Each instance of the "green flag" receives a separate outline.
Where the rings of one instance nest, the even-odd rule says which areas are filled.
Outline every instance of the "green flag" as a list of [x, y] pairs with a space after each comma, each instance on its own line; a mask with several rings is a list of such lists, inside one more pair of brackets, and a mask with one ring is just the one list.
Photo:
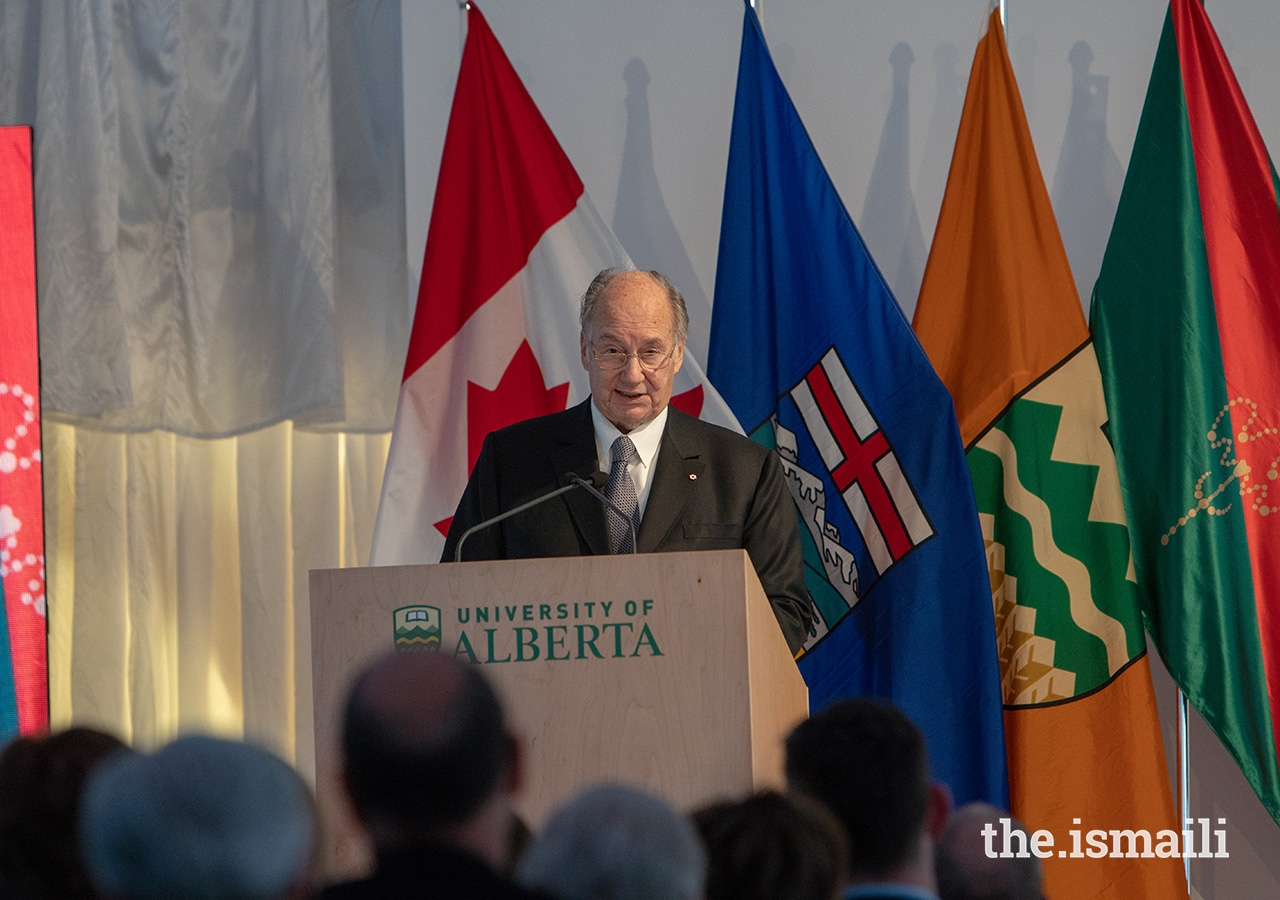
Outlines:
[[1144, 620], [1171, 675], [1234, 756], [1270, 814], [1280, 822], [1280, 794], [1272, 697], [1280, 698], [1280, 515], [1280, 375], [1280, 210], [1269, 156], [1203, 6], [1195, 0], [1173, 0], [1160, 43], [1117, 215], [1093, 298], [1093, 326], [1130, 529]]

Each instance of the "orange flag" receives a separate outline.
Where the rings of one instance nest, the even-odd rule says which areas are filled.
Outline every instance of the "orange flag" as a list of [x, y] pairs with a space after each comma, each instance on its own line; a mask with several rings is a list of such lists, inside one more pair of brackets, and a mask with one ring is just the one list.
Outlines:
[[955, 401], [987, 549], [1002, 676], [1012, 812], [1032, 830], [1052, 834], [1052, 851], [1043, 858], [1047, 897], [1132, 899], [1188, 896], [1180, 855], [1185, 849], [1172, 800], [1142, 626], [1114, 454], [1104, 432], [1106, 413], [1097, 361], [1028, 128], [997, 11], [975, 55], [949, 178], [913, 324], [918, 336]]

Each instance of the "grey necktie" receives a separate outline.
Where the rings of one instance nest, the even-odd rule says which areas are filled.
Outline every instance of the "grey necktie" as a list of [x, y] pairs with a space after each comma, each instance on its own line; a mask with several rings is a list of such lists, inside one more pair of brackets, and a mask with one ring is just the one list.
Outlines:
[[[605, 494], [616, 506], [628, 515], [633, 523], [638, 523], [638, 497], [634, 483], [627, 469], [627, 465], [636, 451], [633, 443], [627, 436], [619, 436], [611, 447], [612, 460], [609, 483]], [[632, 531], [625, 518], [620, 517], [612, 508], [606, 508], [606, 515], [611, 553], [624, 554], [632, 552]]]

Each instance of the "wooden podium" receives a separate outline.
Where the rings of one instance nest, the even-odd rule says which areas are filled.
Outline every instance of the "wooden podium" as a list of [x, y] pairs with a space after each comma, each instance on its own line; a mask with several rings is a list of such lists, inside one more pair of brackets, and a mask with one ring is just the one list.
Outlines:
[[[335, 790], [342, 705], [352, 676], [372, 659], [396, 648], [435, 646], [478, 664], [502, 697], [511, 725], [526, 749], [525, 783], [518, 806], [526, 821], [536, 828], [553, 809], [584, 786], [604, 780], [621, 781], [657, 793], [680, 809], [782, 783], [783, 738], [807, 713], [807, 691], [745, 550], [727, 550], [311, 571], [310, 582], [317, 795], [332, 830], [343, 831], [331, 818], [344, 816]], [[351, 869], [349, 857], [364, 851], [338, 846], [335, 859], [340, 869]]]

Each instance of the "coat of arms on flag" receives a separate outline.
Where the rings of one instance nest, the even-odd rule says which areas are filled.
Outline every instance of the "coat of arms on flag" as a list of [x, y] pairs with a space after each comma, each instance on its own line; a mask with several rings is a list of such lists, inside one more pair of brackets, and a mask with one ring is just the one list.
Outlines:
[[896, 562], [935, 533], [886, 436], [833, 346], [790, 392], [837, 489], [862, 536], [878, 575], [882, 575]]

